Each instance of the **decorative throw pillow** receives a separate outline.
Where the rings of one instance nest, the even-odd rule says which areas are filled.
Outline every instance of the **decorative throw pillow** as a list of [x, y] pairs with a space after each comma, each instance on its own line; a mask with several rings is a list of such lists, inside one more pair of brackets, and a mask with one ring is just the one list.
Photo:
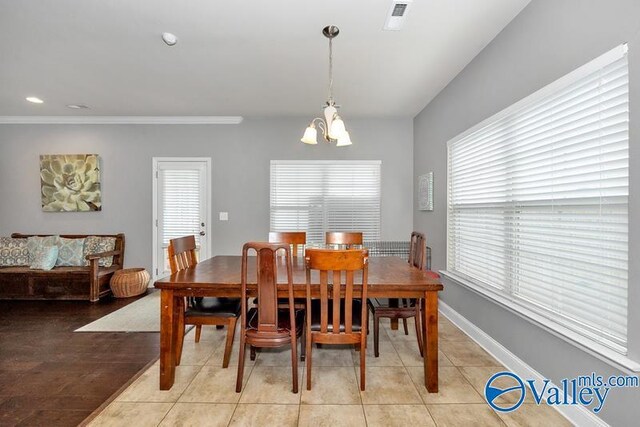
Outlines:
[[30, 269], [51, 270], [55, 265], [58, 255], [58, 246], [40, 246], [35, 249], [35, 251], [29, 255], [33, 257], [33, 261], [30, 265]]
[[[115, 249], [115, 245], [116, 237], [109, 237], [89, 236], [85, 239], [84, 250], [84, 256], [89, 255], [105, 252], [113, 251]], [[109, 257], [101, 258], [98, 264], [99, 266], [108, 267], [112, 266], [113, 261], [113, 257], [111, 256]], [[89, 261], [85, 259], [85, 265], [89, 266]]]
[[21, 238], [0, 237], [0, 266], [24, 266], [29, 265], [29, 254], [27, 246], [27, 239]]
[[58, 250], [58, 258], [56, 262], [56, 266], [85, 266], [85, 260], [83, 256], [84, 250], [85, 239], [83, 238], [71, 239], [60, 237], [57, 244]]
[[27, 247], [29, 254], [29, 265], [33, 264], [34, 259], [34, 255], [38, 247], [49, 246], [57, 246], [59, 236], [56, 235], [52, 236], [47, 236], [43, 237], [37, 236], [27, 238]]

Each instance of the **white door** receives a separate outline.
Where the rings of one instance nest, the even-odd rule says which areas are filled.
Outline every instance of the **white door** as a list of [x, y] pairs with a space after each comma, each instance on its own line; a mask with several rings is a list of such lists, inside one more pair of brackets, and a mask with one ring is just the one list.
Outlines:
[[153, 158], [154, 196], [154, 267], [155, 278], [163, 277], [170, 274], [168, 259], [168, 244], [170, 239], [191, 235], [196, 237], [198, 260], [209, 258], [210, 238], [208, 231], [210, 220], [210, 192], [211, 174], [210, 170], [211, 160], [207, 158]]

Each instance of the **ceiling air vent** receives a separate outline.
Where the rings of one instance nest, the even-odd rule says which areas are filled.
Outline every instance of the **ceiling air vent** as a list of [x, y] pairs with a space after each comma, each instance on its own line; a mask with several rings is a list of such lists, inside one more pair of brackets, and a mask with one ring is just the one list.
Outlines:
[[407, 4], [405, 3], [395, 3], [393, 8], [392, 15], [394, 17], [400, 17], [404, 16], [405, 10], [406, 12]]
[[397, 1], [392, 1], [386, 21], [383, 29], [389, 31], [397, 31], [401, 29], [405, 21], [412, 2], [412, 0], [395, 0]]

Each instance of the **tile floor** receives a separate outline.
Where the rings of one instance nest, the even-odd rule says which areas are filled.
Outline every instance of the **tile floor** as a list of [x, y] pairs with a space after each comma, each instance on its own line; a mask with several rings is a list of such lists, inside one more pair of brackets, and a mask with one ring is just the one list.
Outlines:
[[380, 358], [373, 358], [372, 333], [367, 351], [367, 386], [364, 392], [359, 390], [359, 355], [349, 347], [313, 349], [312, 391], [306, 391], [304, 362], [300, 364], [300, 393], [291, 393], [290, 352], [286, 350], [261, 350], [254, 363], [247, 358], [242, 393], [235, 393], [239, 339], [236, 339], [229, 369], [221, 369], [225, 331], [205, 326], [200, 344], [193, 343], [193, 333], [187, 334], [181, 366], [177, 368], [175, 384], [170, 391], [158, 391], [159, 366], [157, 362], [134, 382], [91, 422], [91, 426], [391, 426], [561, 426], [572, 425], [551, 407], [534, 405], [529, 399], [519, 409], [508, 415], [496, 413], [484, 402], [483, 389], [488, 378], [503, 367], [448, 320], [440, 315], [440, 391], [436, 394], [428, 393], [424, 386], [422, 363], [415, 339], [413, 325], [409, 325], [409, 335], [405, 336], [402, 330], [392, 331], [386, 321], [380, 329]]

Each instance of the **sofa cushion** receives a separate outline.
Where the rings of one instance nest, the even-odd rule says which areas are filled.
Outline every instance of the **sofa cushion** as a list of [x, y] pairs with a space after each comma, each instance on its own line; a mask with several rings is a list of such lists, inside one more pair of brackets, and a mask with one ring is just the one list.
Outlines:
[[57, 244], [58, 248], [58, 258], [56, 262], [56, 266], [85, 266], [84, 251], [85, 238], [71, 239], [60, 237]]
[[29, 254], [34, 258], [30, 265], [30, 269], [45, 270], [51, 270], [55, 265], [58, 255], [58, 246], [38, 246], [32, 254]]
[[[109, 237], [89, 236], [85, 239], [84, 250], [84, 256], [105, 252], [113, 251], [115, 249], [115, 245], [116, 237]], [[98, 263], [99, 266], [106, 267], [110, 267], [113, 262], [113, 257], [111, 256], [109, 257], [101, 258]], [[85, 259], [85, 265], [89, 265], [89, 261]]]
[[20, 238], [0, 237], [0, 266], [24, 266], [29, 265], [29, 254], [27, 246], [27, 239]]
[[53, 236], [43, 236], [45, 237], [36, 236], [28, 237], [27, 242], [27, 246], [29, 254], [29, 265], [33, 264], [34, 260], [34, 256], [36, 252], [38, 247], [53, 246], [57, 246], [59, 236], [55, 235]]

